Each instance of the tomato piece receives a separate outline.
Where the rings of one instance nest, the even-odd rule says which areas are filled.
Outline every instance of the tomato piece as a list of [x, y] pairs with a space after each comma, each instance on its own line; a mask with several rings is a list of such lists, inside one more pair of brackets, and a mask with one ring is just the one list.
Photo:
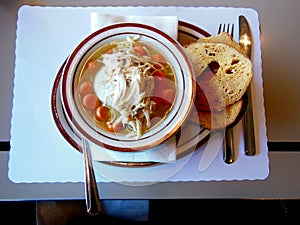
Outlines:
[[83, 81], [85, 82], [82, 82], [79, 86], [78, 90], [80, 95], [84, 96], [85, 95], [91, 93], [95, 92], [94, 91], [94, 89], [92, 83], [88, 81]]
[[106, 126], [107, 131], [116, 133], [121, 131], [123, 128], [122, 123], [117, 124], [114, 128], [113, 123], [107, 123]]
[[82, 103], [85, 108], [90, 110], [94, 110], [95, 109], [100, 105], [100, 101], [97, 96], [93, 93], [89, 93], [89, 94], [84, 95], [82, 99]]
[[160, 84], [156, 89], [153, 98], [153, 99], [158, 107], [165, 105], [172, 104], [175, 98], [176, 93], [175, 89], [171, 88], [162, 88]]
[[160, 70], [156, 70], [153, 74], [155, 85], [156, 86], [157, 86], [161, 83], [163, 79], [167, 79], [165, 78], [165, 74], [164, 72]]
[[112, 54], [113, 53], [113, 49], [114, 48], [110, 49], [105, 53], [108, 54]]
[[165, 102], [161, 97], [155, 96], [154, 95], [153, 100], [156, 104], [156, 107], [160, 107], [166, 104], [165, 103]]
[[99, 61], [95, 59], [88, 62], [88, 71], [92, 73], [96, 73], [98, 70], [99, 72], [99, 70], [101, 66], [101, 62], [99, 62]]
[[156, 86], [155, 90], [158, 91], [160, 90], [157, 89], [161, 89], [160, 91], [161, 91], [168, 88], [173, 88], [175, 85], [174, 81], [171, 80], [167, 78], [163, 77], [155, 77], [155, 78], [157, 82], [156, 81]]
[[104, 106], [101, 105], [97, 107], [95, 111], [95, 118], [99, 121], [108, 121], [109, 119], [109, 108], [108, 108]]
[[161, 54], [155, 54], [153, 55], [152, 56], [152, 60], [155, 62], [162, 63], [160, 64], [165, 64], [166, 62], [166, 61], [165, 57]]
[[171, 104], [172, 104], [175, 98], [175, 95], [176, 93], [174, 89], [172, 89], [168, 88], [170, 89], [165, 89], [163, 92], [163, 96], [164, 100]]
[[173, 81], [169, 79], [165, 78], [161, 79], [158, 84], [155, 88], [153, 99], [156, 103], [156, 106], [160, 107], [161, 106], [169, 104], [173, 104], [172, 103], [174, 100], [176, 92], [175, 89], [175, 85]]
[[166, 77], [165, 73], [161, 70], [157, 70], [153, 73], [153, 77], [154, 76], [160, 79]]
[[147, 51], [145, 50], [144, 46], [140, 44], [136, 44], [133, 48], [136, 55], [142, 56], [147, 55]]

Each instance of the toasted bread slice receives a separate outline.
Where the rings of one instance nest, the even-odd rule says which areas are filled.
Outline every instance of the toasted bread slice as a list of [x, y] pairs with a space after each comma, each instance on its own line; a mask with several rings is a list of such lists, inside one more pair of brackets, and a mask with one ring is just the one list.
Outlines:
[[[216, 63], [220, 66], [214, 76], [206, 85], [208, 90], [212, 87], [220, 87], [218, 92], [222, 94], [222, 98], [213, 102], [220, 102], [220, 105], [210, 106], [210, 110], [223, 111], [225, 107], [234, 103], [242, 98], [248, 87], [248, 86], [253, 78], [253, 68], [251, 60], [246, 55], [242, 47], [236, 42], [233, 39], [228, 33], [224, 32], [218, 35], [205, 38], [201, 38], [197, 41], [189, 44], [185, 47], [187, 54], [190, 59], [195, 71], [197, 79], [206, 67], [212, 63]], [[216, 97], [221, 98], [219, 93]]]
[[225, 111], [217, 111], [213, 112], [207, 111], [201, 111], [193, 110], [191, 113], [189, 118], [191, 122], [193, 122], [200, 125], [201, 126], [210, 130], [213, 130], [222, 129], [226, 127], [229, 127], [237, 123], [240, 119], [243, 113], [244, 108], [247, 103], [246, 99], [242, 98], [234, 103], [228, 106], [227, 106]]

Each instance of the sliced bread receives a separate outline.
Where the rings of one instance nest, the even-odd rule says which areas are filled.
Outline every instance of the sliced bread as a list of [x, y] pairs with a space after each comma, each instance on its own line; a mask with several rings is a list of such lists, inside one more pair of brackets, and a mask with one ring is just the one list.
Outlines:
[[213, 111], [215, 112], [207, 111], [203, 111], [193, 110], [191, 113], [189, 118], [191, 122], [193, 122], [200, 125], [201, 126], [210, 130], [213, 130], [222, 129], [226, 127], [229, 127], [233, 125], [239, 121], [243, 113], [244, 107], [245, 109], [245, 104], [247, 104], [246, 99], [242, 98], [234, 103], [228, 106], [227, 106], [225, 111]]
[[251, 60], [246, 55], [242, 47], [227, 33], [224, 32], [218, 35], [202, 38], [195, 42], [189, 44], [185, 46], [186, 51], [193, 65], [197, 79], [206, 67], [212, 63], [217, 63], [219, 66], [214, 76], [214, 78], [206, 82], [206, 90], [217, 87], [222, 96], [220, 98], [220, 94], [216, 95], [220, 99], [213, 102], [219, 102], [219, 105], [215, 105], [214, 107], [210, 106], [211, 110], [221, 111], [224, 110], [224, 105], [228, 106], [241, 99], [247, 88], [253, 78], [253, 68]]

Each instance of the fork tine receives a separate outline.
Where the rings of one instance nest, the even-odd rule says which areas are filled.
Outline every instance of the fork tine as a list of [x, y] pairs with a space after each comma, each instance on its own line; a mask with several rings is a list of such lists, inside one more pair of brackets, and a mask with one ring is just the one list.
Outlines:
[[[226, 32], [229, 33], [230, 24], [227, 24], [227, 28]], [[224, 32], [225, 30], [225, 24], [224, 26]]]
[[218, 30], [218, 34], [220, 34], [222, 30], [222, 24], [220, 24]]
[[234, 24], [227, 24], [227, 27], [226, 24], [219, 24], [218, 33], [219, 34], [222, 32], [226, 32], [230, 34], [232, 37], [234, 33]]
[[[232, 24], [231, 29], [230, 35], [233, 37], [234, 33], [234, 24]], [[228, 31], [228, 33], [229, 33], [229, 32]]]

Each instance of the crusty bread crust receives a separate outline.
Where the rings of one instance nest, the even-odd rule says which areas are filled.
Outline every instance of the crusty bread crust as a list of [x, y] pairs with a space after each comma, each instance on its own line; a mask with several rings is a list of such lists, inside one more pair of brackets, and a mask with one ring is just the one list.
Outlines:
[[225, 110], [227, 111], [217, 111], [213, 112], [207, 111], [201, 111], [193, 110], [191, 113], [189, 118], [191, 122], [193, 122], [199, 124], [203, 127], [208, 129], [211, 130], [223, 129], [224, 127], [228, 127], [235, 123], [237, 118], [239, 118], [239, 116], [243, 109], [245, 105], [244, 99], [243, 98], [225, 108], [227, 109]]
[[218, 35], [214, 36], [212, 36], [208, 37], [199, 39], [198, 41], [202, 43], [220, 43], [225, 44], [235, 49], [240, 53], [241, 53], [246, 57], [247, 57], [246, 53], [243, 47], [242, 47], [235, 41], [234, 40], [230, 34], [226, 32], [224, 32]]

